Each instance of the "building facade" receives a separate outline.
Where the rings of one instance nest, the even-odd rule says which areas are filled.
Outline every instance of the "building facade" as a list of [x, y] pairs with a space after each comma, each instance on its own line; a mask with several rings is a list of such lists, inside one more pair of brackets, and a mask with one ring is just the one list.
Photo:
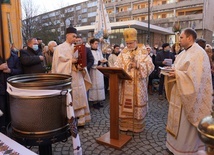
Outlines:
[[[214, 6], [214, 0], [103, 0], [103, 4], [104, 2], [108, 13], [110, 21], [112, 25], [112, 32], [110, 36], [111, 42], [119, 44], [124, 42], [122, 38], [123, 29], [130, 26], [135, 28], [138, 30], [140, 43], [147, 43], [149, 38], [151, 46], [152, 45], [156, 44], [160, 45], [165, 42], [168, 42], [172, 44], [175, 42], [175, 37], [172, 28], [175, 23], [179, 23], [182, 28], [193, 27], [197, 32], [199, 38], [203, 38], [207, 40], [207, 43], [214, 45], [213, 33], [214, 31], [214, 15], [212, 10], [212, 6]], [[89, 0], [84, 2], [72, 5], [36, 16], [35, 19], [41, 26], [50, 30], [53, 32], [57, 31], [59, 34], [57, 39], [61, 42], [64, 40], [65, 30], [70, 24], [77, 28], [78, 32], [83, 38], [86, 41], [93, 36], [93, 32], [95, 21], [97, 6], [97, 0]], [[148, 29], [150, 32], [148, 35]]]
[[[132, 20], [136, 20], [146, 22], [148, 22], [148, 7], [150, 1], [150, 23], [162, 27], [172, 29], [174, 23], [179, 22], [182, 28], [192, 27], [197, 31], [198, 37], [206, 39], [208, 43], [214, 45], [213, 35], [214, 29], [214, 15], [212, 9], [213, 4], [214, 6], [214, 0], [139, 0], [103, 0], [106, 4], [106, 8], [110, 18], [111, 23], [112, 22], [127, 21]], [[159, 34], [154, 34], [153, 38], [154, 38], [153, 42], [156, 43], [162, 42], [160, 37]], [[174, 42], [175, 39], [173, 35], [168, 37], [168, 42]]]

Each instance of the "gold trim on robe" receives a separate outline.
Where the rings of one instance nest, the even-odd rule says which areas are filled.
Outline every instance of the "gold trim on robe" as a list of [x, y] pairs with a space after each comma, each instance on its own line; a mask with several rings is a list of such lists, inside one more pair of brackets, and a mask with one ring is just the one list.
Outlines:
[[[129, 80], [121, 81], [120, 82], [119, 88], [120, 94], [119, 98], [120, 102], [119, 107], [120, 130], [124, 130], [125, 131], [129, 130], [135, 132], [140, 132], [144, 130], [145, 124], [145, 119], [147, 112], [148, 99], [147, 90], [147, 79], [150, 73], [153, 71], [154, 67], [153, 63], [146, 50], [142, 48], [138, 48], [134, 51], [130, 51], [126, 48], [124, 48], [124, 50], [119, 54], [116, 62], [115, 63], [115, 67], [119, 67], [124, 69], [132, 78], [132, 80], [128, 81]], [[137, 64], [137, 68], [132, 68], [128, 65], [134, 60]]]

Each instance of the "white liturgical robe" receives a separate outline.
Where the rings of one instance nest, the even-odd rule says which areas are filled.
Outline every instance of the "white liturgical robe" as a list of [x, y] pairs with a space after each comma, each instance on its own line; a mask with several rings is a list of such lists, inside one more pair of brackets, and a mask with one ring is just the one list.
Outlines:
[[198, 150], [204, 149], [204, 145], [200, 139], [197, 132], [197, 127], [201, 119], [209, 115], [210, 115], [212, 102], [212, 91], [211, 72], [209, 60], [208, 56], [205, 52], [198, 44], [194, 43], [188, 50], [185, 50], [178, 55], [174, 63], [175, 74], [175, 78], [171, 78], [165, 75], [165, 86], [167, 98], [169, 102], [169, 107], [167, 125], [167, 140], [166, 145], [169, 150], [176, 155], [195, 155]]

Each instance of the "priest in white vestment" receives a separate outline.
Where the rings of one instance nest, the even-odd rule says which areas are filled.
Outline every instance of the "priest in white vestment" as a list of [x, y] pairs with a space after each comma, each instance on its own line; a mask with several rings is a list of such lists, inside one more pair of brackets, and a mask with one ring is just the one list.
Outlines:
[[120, 46], [116, 44], [115, 46], [114, 44], [113, 50], [108, 59], [108, 66], [110, 67], [114, 67], [114, 63], [115, 63], [120, 52]]
[[148, 82], [148, 78], [150, 74], [154, 69], [154, 66], [152, 60], [147, 51], [145, 47], [138, 47], [137, 40], [137, 33], [136, 29], [132, 28], [125, 29], [123, 34], [125, 39], [126, 45], [127, 45], [118, 56], [115, 63], [115, 67], [123, 68], [132, 78], [132, 80], [125, 80], [121, 81], [119, 88], [120, 92], [119, 99], [119, 126], [120, 130], [127, 131], [140, 132], [144, 130], [145, 126], [145, 119], [148, 109], [148, 94], [147, 90]]
[[199, 150], [203, 150], [205, 145], [200, 139], [197, 131], [197, 127], [201, 119], [211, 114], [212, 96], [212, 86], [210, 70], [210, 66], [209, 59], [206, 53], [195, 41], [197, 37], [197, 33], [192, 28], [188, 28], [183, 30], [180, 36], [180, 45], [185, 49], [176, 57], [173, 70], [169, 72], [165, 79], [165, 83], [166, 95], [169, 102], [169, 107], [167, 125], [167, 138], [166, 147], [175, 155], [196, 155]]
[[104, 100], [105, 100], [104, 80], [104, 76], [103, 75], [96, 67], [102, 65], [108, 61], [104, 58], [102, 53], [100, 49], [98, 49], [99, 41], [99, 39], [94, 38], [90, 40], [91, 51], [94, 58], [94, 63], [91, 69], [90, 70], [90, 76], [92, 83], [92, 87], [89, 91], [89, 102], [90, 100], [93, 104], [93, 107], [96, 109], [103, 107], [102, 103], [100, 103]]
[[89, 107], [87, 97], [86, 88], [84, 79], [85, 77], [88, 79], [87, 82], [90, 81], [90, 80], [88, 73], [86, 68], [80, 68], [80, 66], [76, 64], [77, 62], [78, 57], [75, 57], [75, 49], [74, 44], [76, 40], [77, 35], [76, 33], [76, 29], [72, 27], [70, 27], [66, 29], [66, 41], [58, 46], [57, 47], [54, 53], [53, 58], [52, 69], [52, 73], [65, 74], [71, 75], [72, 77], [72, 85], [71, 83], [72, 91], [72, 97], [75, 116], [78, 120], [78, 126], [84, 126], [87, 121], [88, 123], [91, 119]]

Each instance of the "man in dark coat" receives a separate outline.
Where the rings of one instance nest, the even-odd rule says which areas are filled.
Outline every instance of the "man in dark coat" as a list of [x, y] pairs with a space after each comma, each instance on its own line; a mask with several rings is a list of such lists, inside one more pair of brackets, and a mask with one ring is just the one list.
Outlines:
[[1, 115], [0, 118], [0, 132], [5, 132], [5, 128], [10, 121], [9, 105], [8, 102], [8, 94], [6, 91], [6, 86], [7, 88], [6, 82], [8, 77], [10, 76], [17, 75], [22, 73], [22, 69], [17, 54], [11, 51], [11, 55], [7, 62], [4, 62], [2, 58], [0, 56], [0, 109], [3, 113], [2, 117]]
[[[156, 66], [161, 67], [168, 66], [167, 62], [167, 58], [168, 60], [171, 59], [172, 59], [172, 63], [174, 62], [175, 58], [173, 53], [171, 52], [170, 51], [170, 47], [169, 43], [164, 43], [162, 46], [163, 50], [157, 53], [157, 56], [155, 60], [155, 65], [158, 65]], [[159, 91], [159, 99], [162, 100], [164, 99], [163, 95], [164, 81], [164, 75], [161, 74], [160, 76]]]
[[36, 38], [32, 38], [28, 40], [27, 45], [27, 50], [21, 50], [20, 53], [20, 58], [23, 69], [24, 74], [37, 73], [45, 73], [44, 59], [44, 57], [42, 55], [41, 49], [40, 51], [38, 47], [38, 42]]

